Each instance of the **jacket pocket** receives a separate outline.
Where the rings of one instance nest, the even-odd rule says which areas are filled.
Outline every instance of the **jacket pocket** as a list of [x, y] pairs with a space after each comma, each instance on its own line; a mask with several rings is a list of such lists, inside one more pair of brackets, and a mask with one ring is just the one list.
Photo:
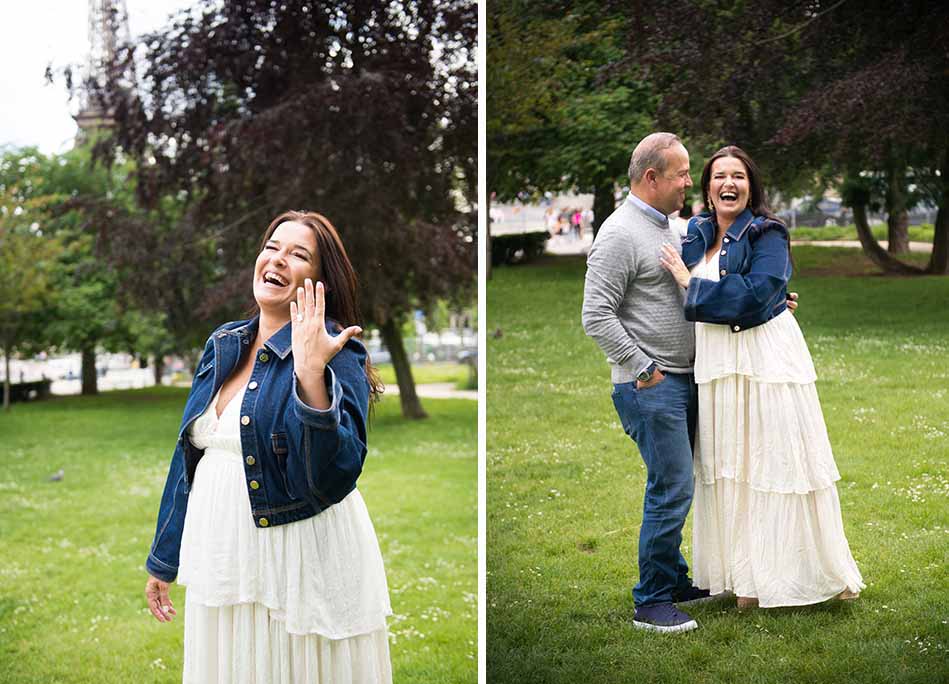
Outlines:
[[285, 433], [273, 433], [271, 436], [271, 444], [272, 450], [275, 456], [277, 465], [280, 472], [285, 489], [289, 497], [294, 500], [298, 498], [294, 494], [292, 489], [289, 484], [287, 469], [288, 441]]

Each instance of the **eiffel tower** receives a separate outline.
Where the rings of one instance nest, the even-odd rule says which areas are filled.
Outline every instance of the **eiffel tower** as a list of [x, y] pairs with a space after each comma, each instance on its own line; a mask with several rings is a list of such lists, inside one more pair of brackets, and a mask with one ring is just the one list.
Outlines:
[[125, 0], [88, 0], [88, 29], [89, 51], [83, 75], [83, 85], [81, 90], [79, 112], [74, 117], [79, 129], [76, 136], [76, 144], [80, 145], [92, 138], [97, 130], [106, 129], [113, 125], [112, 112], [94, 102], [89, 92], [88, 83], [94, 82], [101, 86], [105, 84], [108, 75], [108, 66], [114, 58], [119, 44], [129, 41], [128, 17]]

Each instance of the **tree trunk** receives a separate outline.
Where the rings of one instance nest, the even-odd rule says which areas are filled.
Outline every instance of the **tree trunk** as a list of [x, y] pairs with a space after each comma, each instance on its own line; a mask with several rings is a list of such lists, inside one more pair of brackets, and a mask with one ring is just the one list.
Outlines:
[[163, 358], [160, 354], [156, 354], [153, 364], [154, 381], [156, 386], [160, 386], [162, 383], [162, 378], [164, 370], [164, 362]]
[[400, 327], [397, 320], [391, 318], [380, 326], [380, 333], [384, 343], [389, 352], [396, 375], [403, 417], [411, 419], [421, 419], [429, 417], [422, 407], [416, 392], [415, 384], [411, 371], [410, 361], [405, 351]]
[[96, 364], [96, 356], [94, 347], [81, 350], [81, 394], [85, 396], [88, 395], [94, 395], [98, 394]]
[[949, 275], [949, 147], [947, 147], [942, 162], [940, 176], [941, 191], [938, 200], [939, 206], [935, 220], [933, 250], [927, 272], [939, 275]]
[[486, 254], [485, 258], [486, 262], [485, 268], [486, 274], [486, 280], [490, 280], [492, 272], [492, 249], [491, 226], [492, 221], [490, 212], [491, 206], [491, 196], [489, 192], [487, 200], [487, 211], [485, 224], [486, 228], [486, 238], [485, 236]]
[[910, 252], [908, 232], [909, 221], [908, 212], [904, 209], [896, 215], [889, 214], [887, 219], [888, 231], [888, 246], [887, 251], [891, 254], [905, 254]]
[[7, 346], [4, 347], [5, 371], [5, 375], [3, 391], [3, 410], [7, 413], [10, 409], [10, 365], [9, 350]]
[[593, 230], [595, 239], [598, 232], [599, 228], [606, 219], [615, 209], [614, 185], [612, 180], [597, 183], [595, 187], [593, 211], [594, 213]]
[[888, 244], [887, 251], [891, 254], [904, 254], [909, 252], [908, 224], [909, 220], [907, 208], [907, 200], [904, 186], [905, 182], [905, 165], [892, 161], [888, 164], [886, 201], [888, 234]]
[[873, 236], [868, 222], [865, 203], [854, 203], [853, 208], [854, 219], [859, 239], [864, 252], [870, 260], [885, 272], [906, 275], [918, 275], [924, 273], [922, 269], [902, 262], [892, 256], [882, 248]]

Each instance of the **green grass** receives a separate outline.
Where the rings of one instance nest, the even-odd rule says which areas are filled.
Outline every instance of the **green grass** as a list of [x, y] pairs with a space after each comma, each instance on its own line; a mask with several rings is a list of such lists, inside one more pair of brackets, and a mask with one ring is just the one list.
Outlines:
[[[443, 383], [457, 383], [468, 378], [468, 368], [462, 364], [451, 362], [434, 362], [432, 363], [413, 363], [412, 368], [412, 374], [416, 384]], [[377, 368], [383, 381], [387, 385], [396, 385], [396, 378], [394, 369], [391, 364], [380, 364]]]
[[[857, 240], [856, 226], [851, 224], [844, 226], [810, 227], [804, 226], [798, 226], [791, 231], [792, 240]], [[931, 223], [908, 227], [908, 233], [910, 241], [932, 243], [934, 238], [934, 227]], [[876, 224], [871, 226], [871, 232], [877, 240], [884, 240], [888, 239], [887, 228], [886, 224]]]
[[[868, 587], [856, 603], [737, 613], [733, 601], [692, 608], [702, 628], [684, 635], [657, 635], [633, 629], [631, 588], [637, 580], [636, 548], [646, 473], [634, 444], [624, 435], [610, 399], [609, 371], [604, 357], [580, 327], [584, 259], [552, 257], [532, 265], [496, 269], [488, 286], [488, 327], [504, 334], [488, 338], [487, 417], [487, 583], [488, 677], [493, 683], [736, 682], [893, 682], [926, 684], [949, 680], [949, 577], [946, 566], [949, 543], [949, 464], [946, 450], [949, 428], [949, 277], [896, 278], [852, 275], [873, 271], [857, 249], [795, 248], [797, 274], [791, 284], [802, 296], [798, 317], [818, 369], [818, 388], [842, 480], [838, 484], [847, 536]], [[684, 553], [691, 558], [691, 516], [684, 534]]]
[[[172, 624], [158, 624], [145, 609], [143, 590], [146, 577], [143, 565], [152, 536], [163, 482], [187, 390], [162, 388], [104, 394], [94, 398], [59, 398], [43, 403], [15, 405], [10, 414], [0, 414], [0, 453], [5, 469], [0, 481], [0, 681], [6, 683], [181, 682], [184, 590], [173, 585], [172, 596], [180, 615]], [[390, 399], [378, 406], [369, 434], [370, 452], [359, 483], [380, 540], [395, 615], [389, 621], [391, 651], [396, 682], [476, 682], [477, 651], [476, 402], [459, 400], [425, 400], [431, 419], [410, 424], [398, 416], [398, 401]], [[66, 471], [63, 482], [47, 482], [47, 476], [62, 467]]]

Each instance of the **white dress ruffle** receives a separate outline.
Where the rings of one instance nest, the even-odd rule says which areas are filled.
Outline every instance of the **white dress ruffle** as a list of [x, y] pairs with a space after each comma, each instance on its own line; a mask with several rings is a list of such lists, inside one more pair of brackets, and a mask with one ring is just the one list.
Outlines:
[[260, 529], [254, 523], [248, 494], [240, 440], [239, 409], [244, 394], [243, 388], [228, 404], [219, 419], [216, 414], [217, 397], [191, 427], [190, 441], [206, 452], [198, 464], [188, 504], [182, 539], [178, 583], [187, 586], [184, 682], [379, 682], [391, 682], [386, 621], [391, 612], [383, 562], [374, 529], [359, 490], [354, 490], [343, 501], [308, 519]]
[[[845, 536], [835, 482], [841, 478], [834, 461], [815, 385], [816, 375], [810, 354], [795, 317], [787, 310], [769, 322], [736, 334], [725, 325], [696, 323], [695, 377], [698, 384], [698, 426], [694, 456], [695, 484], [693, 527], [693, 569], [695, 584], [716, 593], [728, 590], [742, 597], [756, 597], [761, 607], [804, 605], [824, 601], [847, 589], [858, 593], [864, 585]], [[717, 256], [708, 263], [700, 262], [691, 272], [696, 276], [718, 281]]]

